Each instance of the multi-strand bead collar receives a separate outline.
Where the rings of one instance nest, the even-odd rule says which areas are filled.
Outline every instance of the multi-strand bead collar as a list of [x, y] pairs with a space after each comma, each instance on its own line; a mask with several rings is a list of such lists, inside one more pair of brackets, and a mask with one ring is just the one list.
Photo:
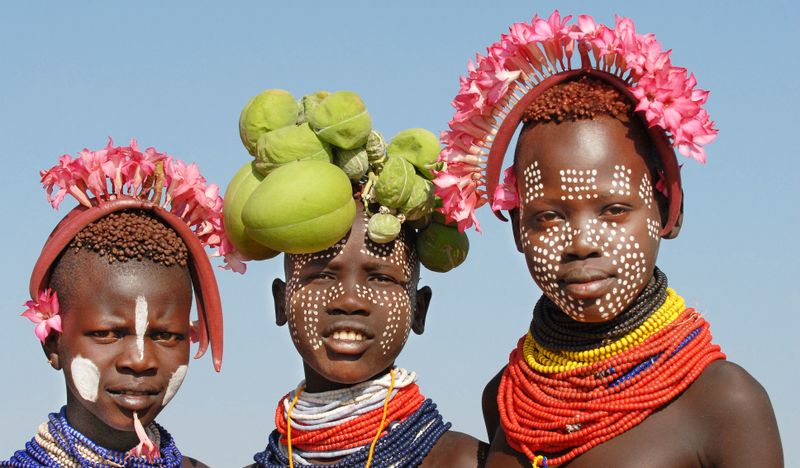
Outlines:
[[71, 467], [80, 467], [155, 468], [180, 467], [182, 463], [182, 456], [170, 434], [162, 427], [154, 422], [146, 428], [148, 435], [160, 449], [160, 457], [151, 462], [125, 453], [111, 450], [98, 446], [70, 425], [66, 419], [66, 406], [58, 413], [50, 413], [47, 422], [40, 425], [37, 435], [27, 443], [25, 450], [18, 450], [11, 459], [0, 463], [0, 466], [15, 467], [51, 467], [56, 468]]
[[589, 348], [581, 346], [560, 346], [554, 349], [542, 344], [535, 333], [536, 315], [530, 332], [520, 339], [517, 348], [512, 351], [509, 363], [502, 377], [497, 397], [502, 427], [510, 446], [530, 459], [535, 467], [562, 464], [639, 424], [651, 413], [669, 402], [687, 388], [712, 361], [726, 358], [718, 346], [711, 343], [709, 325], [695, 310], [685, 307], [683, 299], [667, 287], [665, 278], [655, 280], [664, 295], [649, 288], [636, 302], [650, 302], [653, 297], [665, 297], [661, 304], [652, 307], [642, 320], [636, 319], [627, 323], [639, 323], [635, 326], [616, 327], [627, 332], [606, 343]]
[[396, 367], [393, 376], [388, 375], [349, 388], [319, 393], [301, 393], [302, 385], [282, 399], [276, 411], [276, 430], [271, 433], [266, 450], [255, 455], [254, 459], [260, 467], [283, 467], [292, 465], [312, 465], [314, 460], [336, 461], [331, 467], [396, 466], [418, 466], [438, 440], [451, 426], [444, 423], [433, 402], [424, 398], [420, 393], [415, 374]]

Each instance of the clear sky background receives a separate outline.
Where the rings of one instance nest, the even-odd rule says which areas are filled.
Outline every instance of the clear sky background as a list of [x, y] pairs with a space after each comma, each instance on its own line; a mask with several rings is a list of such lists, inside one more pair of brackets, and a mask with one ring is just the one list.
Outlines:
[[[612, 24], [615, 12], [633, 18], [639, 32], [653, 32], [672, 53], [673, 63], [695, 72], [701, 87], [712, 90], [708, 109], [722, 133], [708, 149], [708, 165], [685, 161], [686, 217], [680, 238], [663, 243], [659, 263], [675, 289], [710, 320], [714, 336], [731, 360], [741, 364], [765, 386], [772, 400], [782, 434], [787, 466], [800, 466], [799, 350], [798, 249], [800, 184], [798, 62], [794, 56], [800, 10], [794, 1], [552, 2], [434, 2], [429, 0], [381, 2], [363, 0], [330, 2], [94, 1], [56, 2], [30, 1], [5, 4], [0, 17], [0, 194], [5, 206], [2, 235], [3, 259], [0, 269], [0, 380], [0, 459], [22, 447], [46, 416], [64, 403], [63, 377], [47, 365], [29, 322], [19, 316], [27, 296], [28, 277], [46, 236], [70, 206], [55, 212], [47, 205], [37, 172], [53, 165], [60, 154], [104, 146], [109, 135], [122, 145], [131, 137], [188, 161], [197, 161], [208, 179], [224, 185], [249, 157], [238, 139], [238, 113], [250, 97], [267, 88], [284, 88], [298, 96], [318, 90], [354, 90], [362, 95], [377, 127], [388, 137], [409, 126], [442, 131], [453, 113], [450, 104], [468, 62], [514, 23], [561, 8], [562, 14], [590, 13], [600, 22]], [[425, 335], [412, 337], [397, 364], [418, 372], [422, 392], [435, 400], [456, 429], [485, 439], [480, 409], [481, 389], [503, 364], [529, 322], [532, 306], [540, 295], [513, 244], [510, 228], [482, 211], [483, 235], [471, 234], [471, 252], [465, 265], [445, 275], [423, 271], [422, 282], [435, 290]], [[214, 374], [209, 357], [193, 362], [185, 385], [158, 420], [174, 434], [182, 450], [218, 467], [241, 467], [266, 445], [278, 399], [298, 383], [302, 367], [285, 328], [276, 328], [269, 283], [282, 272], [280, 259], [252, 264], [246, 276], [220, 271], [218, 275], [225, 313], [225, 356], [222, 374]]]

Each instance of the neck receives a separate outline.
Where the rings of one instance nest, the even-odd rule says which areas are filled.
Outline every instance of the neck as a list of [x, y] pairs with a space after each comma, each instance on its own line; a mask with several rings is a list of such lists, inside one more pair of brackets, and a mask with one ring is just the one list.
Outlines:
[[551, 301], [544, 296], [537, 303], [529, 330], [536, 341], [547, 348], [557, 350], [576, 350], [589, 349], [622, 337], [640, 325], [656, 310], [663, 304], [666, 298], [667, 279], [663, 272], [656, 268], [648, 283], [635, 299], [621, 312], [607, 321], [595, 323], [587, 323], [574, 320], [561, 310]]
[[316, 371], [304, 362], [304, 367], [305, 383], [304, 392], [316, 393], [346, 388], [371, 380], [378, 378], [388, 373], [390, 369], [394, 366], [394, 362], [386, 368], [378, 372], [366, 379], [359, 381], [347, 381], [349, 380], [335, 381], [327, 378]]
[[67, 394], [67, 402], [66, 417], [69, 424], [94, 443], [104, 448], [120, 452], [126, 452], [136, 446], [140, 442], [134, 431], [122, 431], [111, 427], [106, 424], [87, 409], [79, 398], [74, 396], [68, 389]]

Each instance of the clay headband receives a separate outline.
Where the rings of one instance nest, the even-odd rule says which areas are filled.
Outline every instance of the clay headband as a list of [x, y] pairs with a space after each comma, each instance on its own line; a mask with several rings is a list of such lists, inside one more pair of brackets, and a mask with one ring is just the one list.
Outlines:
[[[682, 203], [680, 172], [673, 148], [686, 156], [705, 162], [704, 145], [713, 140], [718, 132], [704, 108], [709, 93], [696, 87], [696, 79], [683, 68], [673, 66], [669, 58], [670, 51], [664, 52], [653, 34], [638, 35], [631, 19], [617, 17], [614, 29], [597, 23], [588, 15], [579, 16], [577, 24], [567, 25], [572, 16], [561, 18], [557, 10], [546, 20], [535, 16], [530, 23], [515, 23], [500, 41], [488, 47], [487, 56], [477, 55], [476, 64], [469, 63], [469, 76], [461, 78], [461, 88], [453, 103], [457, 111], [441, 138], [445, 146], [438, 159], [445, 165], [435, 180], [437, 194], [443, 201], [442, 211], [448, 221], [455, 221], [462, 230], [478, 224], [474, 210], [490, 200], [497, 216], [505, 220], [498, 210], [515, 208], [517, 202], [512, 183], [498, 184], [502, 161], [511, 139], [529, 105], [546, 90], [560, 83], [583, 76], [590, 76], [610, 84], [636, 105], [635, 111], [647, 128], [663, 166], [665, 189], [669, 199], [668, 218], [661, 235], [668, 233], [677, 221]], [[580, 67], [573, 67], [572, 60], [576, 43], [580, 60]]]

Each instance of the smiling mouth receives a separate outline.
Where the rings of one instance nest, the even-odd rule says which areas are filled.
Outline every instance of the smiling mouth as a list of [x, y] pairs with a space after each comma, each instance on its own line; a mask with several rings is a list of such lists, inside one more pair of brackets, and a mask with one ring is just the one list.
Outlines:
[[323, 343], [327, 350], [335, 355], [356, 356], [364, 353], [370, 346], [373, 336], [367, 329], [358, 324], [344, 324], [340, 323], [328, 329], [322, 334]]
[[337, 330], [332, 333], [331, 337], [333, 340], [346, 341], [353, 341], [357, 342], [364, 341], [368, 339], [366, 335], [359, 331], [353, 330]]

